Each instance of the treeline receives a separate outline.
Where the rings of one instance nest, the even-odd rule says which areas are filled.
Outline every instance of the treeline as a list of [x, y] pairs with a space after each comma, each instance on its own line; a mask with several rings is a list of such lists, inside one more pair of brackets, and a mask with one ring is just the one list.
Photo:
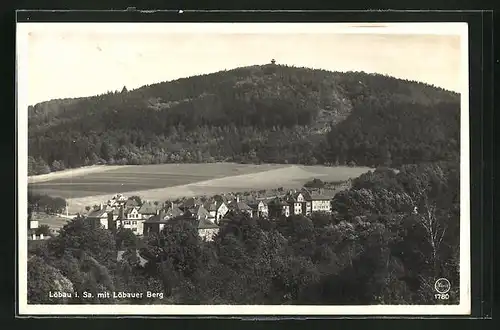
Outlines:
[[[212, 242], [202, 241], [192, 223], [183, 219], [174, 219], [167, 224], [160, 235], [137, 242], [130, 233], [94, 229], [82, 219], [75, 220], [64, 227], [58, 236], [50, 240], [45, 247], [38, 247], [29, 252], [34, 256], [28, 264], [28, 302], [33, 303], [56, 303], [62, 300], [48, 298], [47, 292], [58, 285], [68, 292], [80, 292], [80, 296], [62, 301], [67, 303], [218, 304], [309, 304], [332, 305], [399, 304], [457, 304], [459, 300], [459, 165], [454, 162], [402, 166], [399, 170], [381, 169], [364, 175], [352, 181], [352, 187], [334, 197], [335, 214], [331, 215], [318, 213], [309, 217], [293, 216], [289, 218], [267, 219], [250, 218], [242, 214], [232, 213], [221, 225], [220, 231]], [[104, 290], [130, 292], [159, 291], [164, 294], [163, 299], [136, 299], [115, 301], [107, 299], [82, 300], [82, 291], [96, 293]], [[450, 281], [449, 300], [434, 300], [434, 281], [442, 276]], [[128, 251], [120, 261], [115, 260], [118, 246]], [[136, 250], [148, 261], [145, 266], [140, 265]]]
[[30, 215], [34, 212], [44, 212], [48, 214], [61, 213], [66, 209], [67, 203], [65, 199], [60, 197], [54, 197], [47, 195], [43, 194], [39, 194], [28, 191], [28, 214]]
[[29, 135], [30, 175], [95, 164], [140, 164], [227, 161], [259, 163], [341, 164], [374, 165], [411, 163], [415, 161], [450, 159], [458, 155], [459, 101], [458, 95], [427, 85], [383, 76], [355, 72], [341, 73], [273, 65], [243, 68], [147, 86], [138, 89], [73, 100], [62, 100], [59, 108], [55, 100], [30, 108]]

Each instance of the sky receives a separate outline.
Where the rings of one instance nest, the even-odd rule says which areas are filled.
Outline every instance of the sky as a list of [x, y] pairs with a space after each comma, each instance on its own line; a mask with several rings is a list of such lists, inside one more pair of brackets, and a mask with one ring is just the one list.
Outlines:
[[385, 74], [400, 78], [420, 81], [458, 92], [462, 91], [464, 85], [463, 68], [468, 58], [462, 53], [463, 40], [460, 36], [463, 26], [453, 26], [449, 24], [418, 26], [404, 24], [381, 27], [355, 27], [338, 24], [319, 25], [309, 24], [213, 24], [201, 23], [195, 24], [111, 23], [18, 23], [18, 83], [26, 102], [30, 105], [51, 99], [97, 95], [112, 90], [120, 90], [125, 86], [130, 90], [144, 85], [244, 66], [269, 63], [273, 58], [280, 64], [324, 69], [334, 71], [361, 71]]

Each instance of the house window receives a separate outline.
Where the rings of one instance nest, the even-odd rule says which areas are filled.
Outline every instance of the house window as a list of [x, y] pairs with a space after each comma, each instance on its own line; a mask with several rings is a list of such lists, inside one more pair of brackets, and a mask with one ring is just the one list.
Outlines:
[[132, 225], [137, 225], [137, 221], [132, 221]]
[[124, 225], [128, 225], [131, 223], [128, 221], [124, 221]]
[[137, 232], [137, 228], [132, 228], [133, 233], [134, 232]]

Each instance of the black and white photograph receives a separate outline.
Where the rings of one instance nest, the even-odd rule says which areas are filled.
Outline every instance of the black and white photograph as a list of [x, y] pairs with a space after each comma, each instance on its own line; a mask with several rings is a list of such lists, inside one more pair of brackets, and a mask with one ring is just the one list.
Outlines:
[[21, 315], [79, 314], [152, 315], [346, 315], [420, 314], [463, 315], [470, 313], [470, 268], [468, 52], [467, 23], [39, 23], [17, 22], [17, 83], [19, 215], [18, 226], [18, 262], [19, 310]]

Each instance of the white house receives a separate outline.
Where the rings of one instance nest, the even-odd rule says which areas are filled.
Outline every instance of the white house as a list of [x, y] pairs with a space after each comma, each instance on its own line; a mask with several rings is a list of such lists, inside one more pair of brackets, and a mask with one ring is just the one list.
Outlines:
[[224, 202], [218, 204], [216, 214], [216, 223], [219, 223], [222, 218], [229, 212], [229, 209], [225, 202], [224, 204]]
[[204, 240], [208, 241], [212, 241], [214, 237], [219, 231], [219, 226], [207, 219], [199, 219], [197, 225], [198, 235]]
[[329, 197], [318, 194], [312, 194], [311, 196], [312, 208], [312, 212], [325, 212], [330, 213], [331, 211], [331, 198]]
[[123, 217], [118, 218], [118, 223], [117, 227], [127, 228], [133, 231], [137, 235], [143, 235], [144, 230], [144, 226], [145, 218], [144, 220], [139, 212], [139, 207], [129, 207], [123, 213]]
[[220, 200], [213, 199], [211, 200], [210, 200], [204, 204], [204, 208], [209, 212], [210, 216], [209, 215], [209, 220], [215, 223], [219, 223], [222, 218], [226, 215], [229, 210], [229, 209], [227, 205], [224, 201]]

